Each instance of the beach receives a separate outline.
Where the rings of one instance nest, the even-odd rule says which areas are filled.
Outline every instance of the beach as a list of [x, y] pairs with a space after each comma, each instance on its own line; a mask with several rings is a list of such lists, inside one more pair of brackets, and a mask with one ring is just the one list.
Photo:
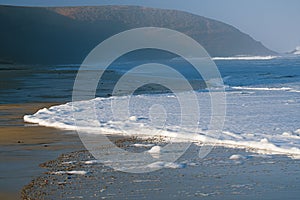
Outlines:
[[[176, 96], [166, 91], [150, 86], [143, 88], [135, 95], [126, 96], [126, 91], [121, 91], [120, 96], [112, 96], [113, 78], [117, 77], [115, 72], [109, 70], [106, 77], [97, 92], [97, 98], [71, 104], [71, 95], [74, 79], [78, 66], [60, 67], [62, 66], [38, 67], [23, 66], [3, 67], [0, 113], [1, 184], [0, 199], [153, 199], [256, 199], [298, 199], [300, 189], [299, 156], [300, 138], [299, 131], [299, 60], [273, 59], [275, 60], [254, 60], [218, 61], [225, 86], [227, 110], [225, 124], [221, 134], [216, 136], [210, 134], [207, 125], [210, 119], [209, 92], [203, 88], [200, 81], [193, 83], [199, 87], [195, 93], [200, 100], [201, 120], [196, 137], [190, 129], [180, 129], [176, 125], [180, 116], [180, 112]], [[88, 133], [93, 129], [94, 136], [105, 135], [116, 145], [126, 151], [155, 153], [153, 158], [160, 155], [159, 149], [165, 146], [175, 134], [177, 142], [182, 143], [188, 141], [192, 145], [178, 160], [168, 161], [159, 159], [148, 166], [152, 172], [142, 173], [126, 173], [109, 167], [92, 156], [84, 147], [77, 132], [77, 128]], [[110, 111], [112, 102], [122, 100], [131, 99], [128, 109], [132, 114], [127, 118], [121, 119]], [[156, 135], [157, 127], [152, 127], [150, 122], [154, 119], [159, 126], [165, 112], [159, 112], [160, 107], [152, 104], [158, 104], [172, 117], [168, 119], [165, 130]], [[198, 157], [202, 147], [213, 143], [214, 147], [207, 156]], [[73, 122], [72, 113], [84, 119], [77, 125]], [[97, 114], [97, 124], [92, 115], [87, 115], [91, 109]], [[216, 87], [216, 93], [219, 86], [210, 81], [211, 85]], [[5, 73], [12, 74], [10, 79], [6, 81], [7, 77]], [[126, 131], [127, 135], [120, 134], [120, 129]], [[284, 66], [289, 65], [289, 72]], [[152, 169], [163, 168], [157, 171]]]
[[[242, 150], [222, 148], [214, 148], [212, 152], [204, 159], [199, 158], [197, 154], [199, 148], [192, 145], [190, 149], [174, 165], [167, 165], [161, 170], [148, 173], [136, 174], [125, 173], [116, 171], [97, 162], [94, 159], [88, 151], [82, 151], [64, 154], [54, 160], [41, 164], [46, 171], [46, 173], [35, 179], [23, 188], [22, 195], [24, 199], [131, 199], [250, 199], [298, 199], [299, 192], [300, 188], [299, 183], [300, 177], [299, 168], [300, 160], [292, 160], [286, 157], [276, 156], [272, 157], [254, 154]], [[132, 148], [128, 142], [126, 148]]]
[[[246, 149], [236, 149], [220, 147], [215, 147], [206, 158], [199, 158], [198, 154], [199, 150], [199, 145], [192, 145], [184, 155], [172, 165], [167, 165], [161, 170], [143, 174], [133, 174], [115, 171], [99, 162], [87, 151], [83, 147], [76, 133], [67, 131], [27, 124], [22, 121], [22, 115], [33, 112], [40, 108], [52, 106], [52, 102], [48, 104], [35, 104], [13, 105], [1, 106], [1, 113], [6, 112], [15, 123], [6, 123], [1, 125], [1, 136], [6, 139], [1, 141], [2, 157], [1, 165], [2, 170], [1, 199], [14, 199], [20, 195], [22, 199], [149, 199], [183, 199], [197, 199], [201, 198], [210, 199], [251, 199], [255, 198], [266, 199], [298, 199], [300, 188], [299, 160], [294, 160], [285, 156], [275, 156], [256, 154]], [[133, 146], [133, 144], [160, 144], [153, 141], [128, 138], [114, 139], [115, 143], [126, 150], [136, 152], [146, 151], [151, 148], [146, 146]]]
[[1, 138], [0, 143], [1, 155], [0, 170], [1, 184], [0, 199], [19, 199], [21, 188], [35, 177], [40, 175], [44, 170], [38, 166], [39, 164], [50, 159], [54, 159], [62, 153], [71, 151], [83, 148], [75, 132], [66, 131], [27, 124], [24, 123], [23, 118], [24, 114], [34, 112], [41, 108], [55, 104], [53, 103], [27, 103], [23, 104], [6, 104], [0, 106], [0, 132]]
[[[22, 115], [34, 112], [40, 108], [52, 106], [54, 103], [41, 103], [37, 104], [9, 105], [1, 106], [1, 114], [6, 112], [5, 124], [1, 120], [1, 199], [15, 199], [20, 197], [24, 199], [119, 199], [164, 199], [168, 198], [177, 199], [197, 199], [201, 198], [210, 199], [251, 199], [255, 198], [268, 199], [297, 199], [300, 189], [300, 176], [299, 167], [300, 161], [291, 159], [285, 156], [271, 156], [255, 154], [244, 149], [232, 149], [220, 147], [215, 147], [211, 153], [205, 158], [198, 158], [199, 146], [192, 145], [186, 153], [173, 165], [167, 166], [158, 171], [142, 174], [133, 174], [115, 171], [99, 162], [95, 162], [95, 158], [82, 146], [77, 134], [71, 131], [66, 131], [23, 123]], [[155, 142], [147, 140], [135, 140], [123, 138], [122, 140], [114, 139], [117, 145], [127, 150], [137, 152], [149, 150], [147, 146], [134, 147], [133, 144], [150, 144]], [[66, 173], [74, 170], [74, 174]]]
[[176, 0], [171, 4], [165, 1], [70, 1], [2, 0], [0, 4], [0, 19], [1, 25], [0, 46], [0, 200], [106, 199], [119, 200], [161, 199], [251, 200], [255, 199], [270, 200], [300, 200], [300, 39], [299, 13], [300, 2], [266, 1], [192, 1], [188, 3]]

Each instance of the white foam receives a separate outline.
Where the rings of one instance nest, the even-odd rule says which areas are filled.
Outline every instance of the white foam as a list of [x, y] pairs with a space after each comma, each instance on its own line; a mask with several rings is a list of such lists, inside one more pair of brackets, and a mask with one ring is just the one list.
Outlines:
[[153, 144], [143, 144], [135, 143], [137, 144], [133, 144], [132, 146], [137, 147], [152, 147], [155, 145]]
[[84, 161], [83, 163], [88, 165], [92, 165], [101, 163], [103, 163], [98, 160], [87, 160], [89, 161]]
[[232, 57], [217, 57], [211, 58], [214, 60], [269, 60], [274, 59], [279, 57], [277, 56], [236, 56]]
[[232, 155], [228, 158], [231, 160], [242, 160], [246, 159], [246, 157], [241, 155], [235, 154], [237, 155]]
[[234, 86], [230, 88], [237, 90], [250, 91], [283, 91], [295, 93], [300, 93], [300, 90], [295, 89], [290, 87], [252, 87], [238, 86]]
[[73, 170], [71, 171], [61, 171], [53, 172], [50, 174], [55, 174], [56, 175], [61, 174], [76, 175], [85, 175], [89, 173], [90, 172], [84, 171], [77, 171]]
[[159, 146], [154, 146], [149, 150], [147, 151], [151, 154], [159, 154], [161, 151], [161, 147]]
[[137, 117], [135, 116], [130, 116], [129, 119], [131, 121], [137, 121]]
[[162, 148], [159, 146], [153, 146], [149, 151], [148, 149], [148, 153], [150, 153], [150, 155], [154, 158], [158, 158], [156, 159], [160, 158], [160, 156]]
[[250, 90], [265, 91], [291, 91], [292, 89], [293, 88], [287, 87], [281, 87], [277, 88], [273, 87], [245, 87], [239, 86], [235, 86], [230, 88], [233, 88], [231, 89], [244, 90]]
[[300, 55], [300, 46], [297, 46], [295, 50], [293, 52], [294, 55]]
[[137, 180], [133, 180], [132, 182], [137, 183], [152, 182], [160, 182], [160, 180], [158, 179], [135, 179]]
[[[300, 104], [300, 98], [298, 93], [286, 92], [291, 89], [288, 87], [267, 87], [261, 88], [239, 87], [234, 87], [237, 89], [246, 90], [248, 89], [261, 91], [246, 95], [232, 92], [227, 92], [227, 113], [224, 131], [219, 135], [212, 132], [207, 129], [210, 121], [210, 108], [209, 104], [210, 96], [208, 92], [197, 92], [198, 99], [200, 99], [201, 120], [197, 132], [187, 127], [180, 127], [180, 108], [176, 98], [168, 98], [171, 94], [139, 95], [127, 97], [96, 98], [92, 100], [70, 103], [65, 104], [42, 109], [32, 115], [27, 115], [23, 117], [26, 122], [36, 123], [40, 125], [63, 129], [80, 130], [93, 134], [111, 134], [130, 135], [149, 138], [159, 136], [168, 138], [173, 142], [183, 142], [190, 141], [199, 144], [208, 143], [233, 148], [246, 148], [254, 152], [265, 154], [281, 154], [296, 158], [300, 157], [300, 133], [299, 124], [300, 114], [299, 110]], [[154, 126], [149, 115], [149, 109], [153, 103], [163, 106], [166, 111], [168, 117], [166, 123], [161, 126]], [[112, 100], [131, 98], [132, 106], [129, 107], [131, 112], [129, 116], [114, 116], [111, 110]], [[152, 155], [159, 157], [161, 149], [159, 146], [154, 146], [150, 145], [146, 147], [152, 147], [148, 152]], [[72, 117], [74, 113], [81, 117], [76, 125]], [[95, 120], [89, 110], [95, 110], [97, 114], [98, 120]], [[292, 99], [294, 103], [284, 104], [288, 99]], [[140, 116], [133, 119], [135, 120], [129, 120], [130, 116]], [[144, 145], [134, 144], [138, 147]]]
[[157, 162], [152, 163], [148, 165], [146, 165], [150, 168], [166, 168], [177, 169], [181, 169], [186, 167], [186, 164], [184, 163], [179, 163], [165, 162], [159, 161]]

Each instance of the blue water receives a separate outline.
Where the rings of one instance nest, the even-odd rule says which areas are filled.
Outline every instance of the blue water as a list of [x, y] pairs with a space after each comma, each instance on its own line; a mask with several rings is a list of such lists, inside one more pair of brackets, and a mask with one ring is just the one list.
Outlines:
[[[79, 65], [49, 66], [27, 66], [5, 65], [0, 65], [0, 103], [14, 103], [37, 102], [66, 102], [71, 101], [72, 90], [74, 82]], [[262, 86], [271, 87], [289, 84], [287, 85], [299, 86], [300, 80], [300, 57], [292, 58], [278, 58], [270, 60], [221, 60], [215, 61], [224, 81], [225, 85], [232, 86]], [[188, 79], [202, 79], [187, 62], [171, 62], [172, 66], [179, 71]], [[143, 62], [118, 64], [110, 68], [116, 70], [120, 77], [127, 69], [142, 63]], [[108, 89], [98, 88], [99, 90], [98, 96], [105, 96], [112, 92]], [[169, 65], [169, 62], [164, 63]]]
[[300, 58], [280, 58], [269, 60], [236, 61], [215, 61], [222, 75], [225, 84], [231, 86], [247, 86], [266, 85], [270, 86], [274, 85], [290, 83], [295, 83], [300, 82]]
[[[76, 130], [80, 128], [88, 132], [94, 130], [98, 133], [123, 134], [121, 130], [127, 130], [126, 134], [137, 135], [143, 133], [150, 137], [163, 127], [162, 136], [173, 137], [175, 131], [178, 138], [186, 140], [192, 137], [194, 141], [204, 142], [209, 141], [218, 145], [234, 148], [246, 148], [258, 153], [281, 154], [300, 159], [300, 71], [300, 58], [277, 58], [270, 60], [220, 60], [216, 62], [224, 81], [226, 90], [226, 101], [221, 102], [226, 108], [226, 113], [222, 111], [219, 116], [224, 116], [224, 125], [221, 129], [222, 133], [218, 135], [211, 134], [209, 130], [211, 117], [211, 109], [215, 108], [210, 106], [211, 94], [217, 94], [221, 90], [213, 90], [214, 93], [209, 93], [204, 90], [196, 90], [197, 100], [188, 103], [186, 108], [195, 109], [197, 105], [201, 111], [197, 124], [198, 128], [196, 134], [188, 126], [182, 130], [177, 128], [181, 126], [180, 120], [182, 115], [180, 106], [175, 95], [167, 94], [153, 94], [146, 90], [142, 91], [148, 94], [108, 98], [98, 98], [64, 104], [41, 110], [34, 114], [25, 116], [24, 121], [57, 128]], [[109, 88], [102, 88], [107, 82], [113, 86], [118, 77], [134, 66], [144, 63], [129, 62], [112, 66], [109, 70], [116, 70], [107, 73], [108, 78], [100, 85], [99, 91], [111, 92]], [[179, 71], [183, 71], [184, 76], [190, 80], [202, 77], [185, 62], [173, 61], [165, 63], [175, 67]], [[59, 77], [67, 78], [66, 72], [74, 75], [78, 67], [61, 69], [57, 66]], [[78, 123], [74, 123], [71, 113], [77, 113], [73, 116], [79, 116]], [[163, 119], [153, 126], [152, 119]], [[53, 89], [55, 83], [48, 82], [48, 87]], [[95, 118], [91, 111], [97, 112], [97, 118]], [[47, 74], [43, 74], [43, 80], [47, 80]], [[69, 85], [68, 91], [72, 91], [72, 85]], [[112, 109], [113, 104], [121, 106]], [[64, 94], [71, 96], [71, 92]], [[44, 101], [51, 98], [44, 97]], [[160, 106], [152, 110], [155, 105]], [[116, 114], [114, 111], [123, 111]], [[41, 89], [36, 91], [44, 93]], [[189, 92], [185, 92], [187, 98]], [[53, 91], [52, 95], [58, 94]]]

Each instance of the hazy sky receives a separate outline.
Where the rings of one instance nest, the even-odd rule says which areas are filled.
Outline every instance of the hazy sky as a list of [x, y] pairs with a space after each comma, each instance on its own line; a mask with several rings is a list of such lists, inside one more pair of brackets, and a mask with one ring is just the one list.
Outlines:
[[86, 5], [114, 5], [137, 5], [161, 8], [175, 9], [187, 11], [207, 17], [219, 20], [232, 25], [244, 32], [250, 35], [255, 39], [262, 42], [266, 46], [271, 49], [280, 52], [284, 52], [292, 50], [297, 46], [300, 46], [300, 0], [133, 0], [79, 0], [75, 1], [67, 0], [0, 0], [0, 4], [39, 6]]

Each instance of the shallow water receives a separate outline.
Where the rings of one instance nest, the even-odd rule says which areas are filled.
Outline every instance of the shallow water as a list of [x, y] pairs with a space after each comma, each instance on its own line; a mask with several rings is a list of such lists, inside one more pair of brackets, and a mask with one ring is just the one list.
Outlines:
[[[25, 121], [58, 128], [79, 129], [89, 132], [98, 131], [111, 134], [142, 135], [141, 134], [150, 136], [159, 135], [173, 137], [175, 133], [177, 139], [211, 143], [222, 146], [237, 148], [247, 148], [259, 153], [282, 154], [295, 158], [300, 158], [300, 58], [293, 58], [279, 58], [268, 60], [220, 60], [216, 61], [223, 78], [225, 86], [227, 113], [224, 127], [220, 135], [211, 134], [209, 127], [211, 116], [210, 93], [203, 88], [198, 89], [194, 94], [198, 97], [198, 104], [191, 104], [190, 109], [198, 105], [201, 111], [201, 116], [191, 116], [191, 119], [198, 118], [198, 131], [196, 132], [188, 127], [182, 127], [180, 104], [175, 95], [162, 93], [149, 95], [146, 88], [139, 95], [104, 98], [98, 98], [82, 102], [76, 102], [41, 110], [34, 115], [25, 116]], [[121, 105], [127, 105], [128, 112], [115, 114], [111, 108], [114, 101]], [[127, 68], [132, 68], [132, 63], [123, 66], [122, 70], [118, 70], [120, 66], [114, 67], [120, 75]], [[195, 80], [195, 74], [187, 69], [184, 73], [186, 77]], [[81, 117], [76, 125], [72, 117], [74, 113]], [[96, 112], [96, 117], [91, 116], [91, 110]], [[180, 67], [180, 62], [176, 61], [176, 68]], [[192, 92], [186, 92], [185, 96]]]

